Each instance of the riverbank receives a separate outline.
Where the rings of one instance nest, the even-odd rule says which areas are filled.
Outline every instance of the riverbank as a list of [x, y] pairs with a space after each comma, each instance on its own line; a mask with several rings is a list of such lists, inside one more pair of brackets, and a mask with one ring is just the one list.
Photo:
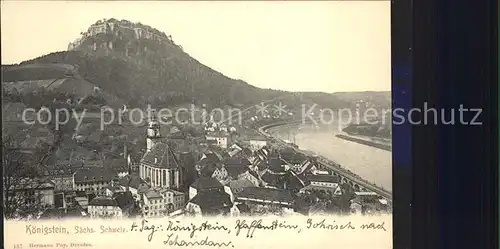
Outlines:
[[336, 134], [335, 136], [342, 139], [349, 141], [354, 142], [365, 145], [384, 150], [392, 152], [392, 146], [390, 143], [382, 141], [376, 142], [369, 138], [365, 138], [343, 134]]
[[[261, 132], [277, 142], [283, 142], [289, 134], [289, 129], [294, 130], [297, 146], [296, 151], [307, 155], [316, 157], [320, 162], [334, 167], [336, 171], [342, 172], [351, 177], [360, 181], [381, 189], [389, 195], [392, 190], [392, 180], [391, 153], [387, 151], [341, 139], [335, 136], [336, 132], [326, 129], [310, 129], [311, 127], [307, 125], [287, 124], [273, 124], [259, 128]], [[352, 156], [354, 152], [357, 156]], [[334, 130], [338, 129], [335, 126]]]

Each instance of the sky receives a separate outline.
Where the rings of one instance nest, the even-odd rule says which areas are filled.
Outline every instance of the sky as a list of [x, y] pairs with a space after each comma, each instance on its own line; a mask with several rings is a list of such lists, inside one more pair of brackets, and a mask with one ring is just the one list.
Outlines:
[[240, 79], [259, 87], [295, 91], [343, 92], [354, 91], [389, 91], [391, 86], [390, 1], [374, 1], [266, 2], [260, 1], [244, 2], [240, 1], [230, 2], [183, 2], [179, 1], [151, 2], [134, 1], [122, 2], [112, 1], [108, 2], [66, 1], [43, 2], [37, 1], [1, 1], [1, 42], [2, 64], [14, 64], [53, 52], [66, 50], [69, 42], [74, 40], [93, 23], [102, 18], [124, 19], [145, 24], [171, 35], [175, 43], [181, 45], [188, 54], [204, 64], [234, 79]]

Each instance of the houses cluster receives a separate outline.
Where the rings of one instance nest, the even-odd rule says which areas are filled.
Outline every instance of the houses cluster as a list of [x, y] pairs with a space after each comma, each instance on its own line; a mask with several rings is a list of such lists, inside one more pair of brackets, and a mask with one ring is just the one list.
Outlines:
[[[41, 196], [40, 200], [48, 214], [55, 209], [65, 210], [57, 215], [68, 214], [96, 218], [149, 217], [161, 217], [177, 215], [198, 216], [229, 216], [271, 214], [283, 214], [298, 212], [306, 214], [326, 212], [337, 210], [348, 213], [366, 213], [383, 212], [388, 209], [388, 203], [375, 194], [367, 192], [356, 192], [337, 175], [319, 166], [315, 158], [296, 152], [292, 147], [281, 147], [273, 145], [264, 136], [247, 136], [245, 140], [225, 140], [212, 134], [220, 131], [205, 130], [207, 139], [214, 136], [216, 143], [198, 146], [205, 148], [197, 154], [192, 151], [178, 150], [170, 140], [161, 136], [159, 122], [153, 117], [147, 125], [146, 151], [136, 168], [130, 161], [129, 156], [124, 153], [123, 158], [106, 160], [81, 161], [81, 163], [61, 162], [51, 169], [44, 172], [44, 178], [11, 190], [31, 196]], [[26, 204], [36, 203], [35, 198], [26, 198]]]
[[[196, 181], [190, 185], [188, 200], [185, 210], [186, 214], [193, 215], [230, 215], [281, 214], [295, 212], [305, 208], [317, 209], [318, 204], [325, 204], [324, 212], [328, 212], [326, 204], [330, 204], [354, 190], [341, 182], [341, 178], [319, 168], [314, 158], [307, 157], [288, 148], [275, 148], [258, 140], [253, 143], [247, 141], [243, 143], [235, 142], [226, 149], [218, 150], [214, 148], [205, 152], [194, 166], [198, 176]], [[357, 208], [356, 204], [365, 205], [365, 199], [347, 199], [345, 205], [348, 213]], [[301, 202], [300, 199], [305, 198], [315, 199], [308, 203]], [[375, 210], [382, 211], [382, 206]]]
[[237, 131], [236, 127], [232, 126], [228, 126], [224, 123], [218, 124], [217, 122], [209, 121], [204, 124], [205, 139], [204, 144], [209, 145], [213, 145], [224, 149], [228, 149], [228, 146], [232, 144], [231, 139], [233, 134]]

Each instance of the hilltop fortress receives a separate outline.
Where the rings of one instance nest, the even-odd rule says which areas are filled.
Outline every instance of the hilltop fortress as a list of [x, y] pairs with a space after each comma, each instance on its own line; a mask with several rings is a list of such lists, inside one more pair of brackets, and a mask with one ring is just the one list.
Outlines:
[[125, 20], [117, 20], [112, 18], [99, 20], [90, 26], [87, 31], [81, 33], [81, 37], [68, 44], [68, 50], [71, 51], [73, 50], [88, 49], [95, 52], [101, 49], [124, 52], [126, 56], [130, 56], [134, 54], [139, 55], [142, 51], [146, 52], [148, 48], [153, 48], [159, 45], [172, 45], [182, 49], [181, 45], [176, 45], [173, 41], [171, 36], [157, 30], [149, 26], [139, 23], [135, 23]]

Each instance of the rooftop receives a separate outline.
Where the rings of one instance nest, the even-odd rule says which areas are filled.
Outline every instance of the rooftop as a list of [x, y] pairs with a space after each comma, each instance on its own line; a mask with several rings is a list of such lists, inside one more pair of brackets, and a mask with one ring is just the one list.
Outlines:
[[39, 189], [46, 189], [55, 188], [55, 183], [48, 179], [34, 178], [22, 178], [17, 183], [10, 186], [10, 189], [20, 190]]
[[306, 177], [308, 178], [307, 179], [312, 182], [323, 182], [336, 183], [340, 183], [340, 179], [341, 180], [339, 176], [327, 175], [310, 175]]
[[229, 186], [233, 193], [237, 193], [241, 192], [244, 188], [251, 187], [255, 187], [255, 186], [252, 182], [245, 178], [243, 178], [229, 182]]
[[234, 156], [225, 162], [226, 167], [227, 166], [234, 167], [238, 167], [251, 165], [251, 163], [248, 159], [243, 157]]
[[204, 153], [204, 155], [200, 161], [198, 162], [201, 163], [217, 163], [221, 162], [220, 158], [214, 153], [210, 151], [211, 152]]
[[231, 177], [236, 178], [240, 175], [244, 173], [249, 171], [249, 167], [245, 165], [229, 165], [225, 167], [226, 170]]
[[267, 169], [261, 177], [262, 181], [263, 181], [272, 186], [276, 186], [275, 187], [279, 186], [285, 182], [288, 176], [289, 175], [283, 174], [275, 174], [271, 172], [268, 170]]
[[232, 157], [225, 163], [225, 167], [229, 175], [233, 177], [236, 177], [245, 172], [249, 171], [249, 165], [251, 165], [251, 163], [248, 159], [239, 157]]
[[218, 168], [215, 163], [211, 163], [204, 166], [203, 167], [200, 171], [200, 175], [203, 177], [211, 177], [213, 174], [217, 169]]
[[96, 197], [90, 201], [88, 205], [91, 206], [114, 206], [118, 207], [118, 203], [115, 199], [111, 197], [107, 197], [99, 196], [100, 197]]
[[226, 132], [220, 131], [215, 131], [211, 132], [207, 132], [206, 134], [206, 137], [209, 141], [211, 137], [218, 138], [227, 137], [230, 135]]
[[148, 189], [145, 193], [145, 194], [148, 199], [154, 199], [163, 198], [163, 196], [162, 195], [168, 192], [174, 193], [172, 194], [175, 196], [185, 195], [184, 194], [184, 193], [171, 189], [163, 187], [156, 187], [158, 188], [154, 188]]
[[117, 203], [119, 207], [123, 209], [132, 206], [134, 203], [134, 199], [131, 192], [120, 192], [114, 194], [113, 197]]
[[279, 151], [280, 157], [284, 160], [292, 164], [298, 164], [303, 162], [303, 161], [307, 160], [307, 157], [301, 153], [297, 153], [296, 151], [291, 148], [286, 148]]
[[40, 217], [40, 219], [55, 219], [73, 217], [82, 217], [86, 215], [86, 214], [83, 208], [82, 208], [78, 205], [77, 207], [69, 209], [64, 209], [60, 208], [54, 209], [47, 209]]
[[268, 165], [266, 161], [261, 159], [260, 157], [256, 157], [253, 163], [253, 164], [257, 166], [258, 170], [260, 170], [260, 171], [264, 170], [268, 168]]
[[181, 192], [176, 190], [164, 187], [156, 187], [158, 188], [153, 188], [160, 193], [165, 193], [170, 192], [177, 196], [183, 195], [185, 194]]
[[274, 171], [272, 172], [280, 173], [285, 171], [285, 169], [283, 166], [284, 162], [279, 158], [275, 157], [273, 157], [268, 160], [268, 165], [269, 170]]
[[250, 134], [252, 135], [248, 135], [247, 138], [248, 140], [259, 141], [267, 141], [267, 138], [264, 136], [260, 134]]
[[160, 199], [164, 197], [157, 191], [153, 189], [150, 189], [148, 190], [144, 193], [147, 198], [150, 199]]
[[225, 208], [229, 208], [233, 205], [232, 204], [229, 194], [226, 193], [222, 191], [209, 191], [205, 192], [201, 192], [191, 199], [190, 202], [199, 205], [202, 210], [202, 212], [210, 212], [214, 210], [217, 210]]
[[142, 159], [141, 162], [142, 163], [149, 165], [156, 168], [162, 168], [167, 169], [180, 167], [177, 158], [168, 144], [164, 143], [159, 143], [154, 146], [151, 151], [147, 152]]
[[267, 188], [253, 187], [243, 188], [243, 190], [235, 195], [238, 198], [243, 198], [259, 200], [266, 201], [274, 201], [290, 203], [294, 202], [294, 199], [291, 194], [288, 190], [277, 189]]
[[199, 178], [190, 186], [198, 190], [202, 190], [217, 189], [224, 187], [223, 186], [217, 179], [210, 177], [201, 177]]
[[127, 175], [121, 178], [119, 184], [126, 187], [131, 187], [135, 189], [139, 189], [141, 186], [142, 185], [147, 185], [147, 183], [136, 174], [130, 174], [132, 175]]
[[217, 146], [210, 146], [208, 150], [208, 153], [213, 153], [218, 157], [220, 161], [224, 161], [230, 158], [230, 156], [228, 152], [224, 149], [221, 148]]
[[115, 175], [113, 172], [107, 169], [101, 168], [84, 168], [76, 171], [74, 175], [74, 179], [75, 183], [82, 183], [91, 182], [104, 181], [108, 182], [112, 180]]

